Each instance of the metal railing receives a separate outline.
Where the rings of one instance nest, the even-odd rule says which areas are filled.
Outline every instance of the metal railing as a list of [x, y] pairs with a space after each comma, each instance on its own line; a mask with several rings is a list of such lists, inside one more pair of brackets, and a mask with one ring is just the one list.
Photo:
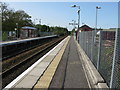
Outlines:
[[[95, 34], [95, 31], [84, 31], [79, 33], [79, 39], [78, 41], [81, 47], [85, 52], [86, 54], [92, 62], [101, 75], [104, 79], [107, 84], [110, 88], [119, 88], [120, 90], [120, 30], [115, 30], [117, 31], [98, 31], [97, 34]], [[96, 37], [94, 36], [96, 35]]]

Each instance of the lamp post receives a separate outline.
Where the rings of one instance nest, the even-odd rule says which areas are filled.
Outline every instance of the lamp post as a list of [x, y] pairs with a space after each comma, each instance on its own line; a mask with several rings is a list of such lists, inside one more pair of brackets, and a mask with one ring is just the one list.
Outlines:
[[14, 29], [16, 33], [16, 39], [17, 37], [17, 28], [14, 28]]
[[73, 21], [74, 28], [75, 30], [76, 21], [75, 20], [71, 20]]
[[[77, 21], [75, 20], [71, 20], [74, 22], [70, 23], [69, 24], [69, 25], [73, 25], [73, 28], [74, 32], [73, 30], [72, 34], [75, 33], [76, 24], [77, 25], [79, 24], [75, 22]], [[75, 34], [74, 36], [76, 36]]]
[[80, 6], [74, 5], [72, 6], [70, 6], [74, 8], [77, 7], [78, 9], [78, 13], [77, 11], [78, 15], [78, 29], [76, 35], [76, 40], [78, 40], [78, 35], [80, 23]]
[[48, 28], [49, 26], [47, 24], [47, 33], [49, 31]]
[[96, 6], [96, 19], [95, 28], [95, 32], [94, 43], [96, 43], [96, 39], [97, 27], [97, 19], [98, 13], [98, 9], [101, 9], [101, 7]]
[[41, 26], [41, 19], [39, 19], [39, 23]]
[[17, 29], [16, 27], [17, 35], [17, 39], [18, 37], [18, 23], [16, 23]]
[[34, 20], [34, 27], [36, 23], [36, 20], [38, 20], [36, 17]]

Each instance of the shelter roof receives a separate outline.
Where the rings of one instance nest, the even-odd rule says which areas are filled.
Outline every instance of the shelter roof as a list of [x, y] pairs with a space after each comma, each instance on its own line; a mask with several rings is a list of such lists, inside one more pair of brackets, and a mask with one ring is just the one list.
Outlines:
[[25, 26], [20, 29], [27, 29], [32, 30], [36, 30], [36, 28], [27, 26]]

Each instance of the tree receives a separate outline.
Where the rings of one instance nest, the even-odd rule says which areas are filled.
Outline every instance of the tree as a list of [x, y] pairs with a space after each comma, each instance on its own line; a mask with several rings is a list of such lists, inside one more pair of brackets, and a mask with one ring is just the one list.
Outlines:
[[36, 27], [34, 28], [37, 28], [37, 30], [41, 31], [41, 29], [42, 25], [38, 24], [34, 26]]
[[21, 10], [15, 11], [12, 9], [8, 9], [8, 5], [5, 3], [1, 3], [1, 8], [2, 6], [1, 10], [2, 8], [2, 30], [5, 31], [13, 31], [15, 27], [16, 29], [16, 26], [17, 28], [16, 23], [18, 24], [18, 29], [19, 29], [23, 26], [33, 26], [32, 19], [31, 21], [31, 16], [28, 15], [25, 11]]
[[50, 27], [46, 25], [42, 25], [38, 24], [35, 26], [39, 31], [44, 32], [53, 32], [54, 34], [61, 35], [66, 35], [70, 34], [70, 31], [69, 33], [67, 28], [59, 27], [55, 26], [57, 27]]
[[59, 27], [55, 26], [57, 27], [50, 27], [50, 31], [51, 31], [58, 35], [68, 35], [68, 31], [67, 28]]
[[41, 32], [47, 32], [47, 28], [49, 28], [45, 25], [42, 25], [41, 28]]
[[1, 9], [1, 15], [2, 13], [1, 17], [2, 15], [2, 21], [6, 20], [5, 19], [6, 12], [8, 11], [8, 7], [7, 9], [8, 5], [5, 3], [0, 2], [1, 6], [0, 5]]
[[32, 19], [31, 21], [31, 16], [29, 16], [26, 12], [22, 10], [19, 10], [15, 12], [14, 15], [14, 19], [17, 24], [18, 22], [19, 27], [28, 26], [33, 26]]

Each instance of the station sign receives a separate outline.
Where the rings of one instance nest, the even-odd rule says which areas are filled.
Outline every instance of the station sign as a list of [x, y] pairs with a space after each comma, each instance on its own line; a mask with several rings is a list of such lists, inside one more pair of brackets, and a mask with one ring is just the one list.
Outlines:
[[78, 23], [69, 23], [69, 25], [78, 25]]

